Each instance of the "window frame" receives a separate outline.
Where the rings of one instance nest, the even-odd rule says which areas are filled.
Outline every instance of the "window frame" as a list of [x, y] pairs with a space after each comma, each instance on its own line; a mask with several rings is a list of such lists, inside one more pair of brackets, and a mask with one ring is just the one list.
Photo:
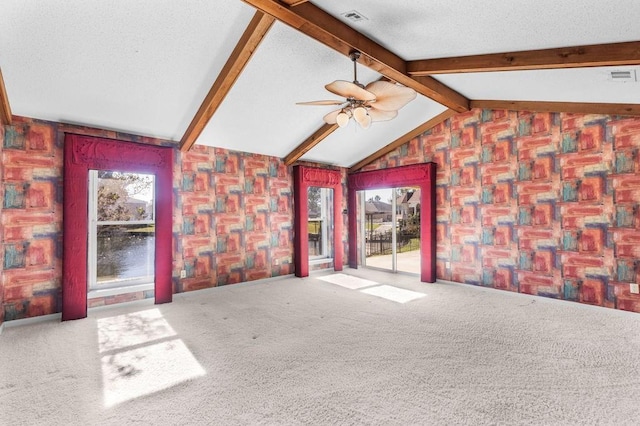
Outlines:
[[[147, 220], [115, 221], [102, 221], [98, 220], [98, 212], [99, 172], [103, 170], [90, 169], [88, 172], [88, 226], [87, 269], [87, 284], [89, 293], [107, 290], [122, 289], [123, 294], [131, 286], [148, 285], [152, 289], [155, 278], [155, 272], [154, 261], [152, 264], [153, 274], [137, 277], [123, 281], [113, 280], [113, 283], [99, 284], [97, 274], [98, 246], [97, 242], [98, 226], [119, 225], [154, 225], [154, 236], [155, 238], [156, 213], [155, 190], [156, 182], [155, 175], [146, 173], [126, 172], [118, 172], [124, 174], [145, 175], [153, 177], [152, 218]], [[155, 245], [154, 247], [154, 259], [155, 257]]]
[[[317, 187], [320, 191], [320, 216], [317, 218], [308, 217], [308, 223], [320, 220], [320, 233], [321, 237], [320, 245], [321, 247], [320, 254], [314, 255], [309, 255], [309, 261], [332, 259], [333, 248], [331, 244], [332, 238], [328, 237], [333, 233], [334, 228], [333, 223], [334, 219], [330, 208], [333, 204], [333, 188]], [[306, 189], [308, 190], [315, 186], [310, 186]]]
[[344, 245], [342, 239], [343, 219], [343, 182], [344, 176], [342, 171], [338, 170], [315, 168], [299, 165], [293, 166], [294, 212], [294, 269], [296, 277], [305, 277], [309, 275], [308, 231], [308, 199], [307, 188], [311, 186], [333, 188], [333, 256], [332, 260], [334, 271], [343, 271], [343, 261]]
[[173, 237], [172, 228], [174, 208], [173, 187], [174, 147], [157, 145], [77, 134], [66, 133], [64, 137], [63, 211], [62, 260], [62, 321], [79, 319], [87, 316], [88, 301], [87, 294], [87, 241], [88, 225], [87, 221], [88, 189], [87, 173], [89, 169], [127, 171], [154, 174], [156, 179], [155, 201], [156, 205], [155, 264], [154, 300], [156, 304], [171, 303], [173, 293]]

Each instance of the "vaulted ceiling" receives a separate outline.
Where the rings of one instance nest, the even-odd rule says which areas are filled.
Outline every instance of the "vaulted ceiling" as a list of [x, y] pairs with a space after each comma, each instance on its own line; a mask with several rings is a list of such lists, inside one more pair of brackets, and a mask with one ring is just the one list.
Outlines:
[[[462, 0], [401, 0], [392, 2], [380, 0], [243, 0], [120, 0], [47, 2], [32, 0], [4, 0], [0, 11], [0, 121], [9, 122], [11, 114], [98, 127], [177, 141], [184, 151], [197, 144], [283, 157], [289, 165], [299, 159], [349, 167], [354, 170], [456, 113], [478, 107], [640, 115], [640, 2], [635, 0], [562, 2], [555, 0], [491, 0], [479, 3]], [[358, 67], [358, 80], [366, 84], [382, 77], [416, 89], [419, 97], [400, 110], [397, 118], [361, 130], [354, 121], [344, 128], [325, 124], [321, 118], [336, 107], [295, 105], [301, 101], [338, 98], [324, 90], [324, 85], [336, 79], [352, 80], [352, 65], [348, 55], [353, 48], [362, 52]]]

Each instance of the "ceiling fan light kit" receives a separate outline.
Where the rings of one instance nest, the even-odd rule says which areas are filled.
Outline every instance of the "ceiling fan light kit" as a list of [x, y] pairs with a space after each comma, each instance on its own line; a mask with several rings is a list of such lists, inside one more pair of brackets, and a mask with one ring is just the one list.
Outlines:
[[336, 123], [337, 123], [339, 127], [344, 127], [347, 125], [350, 118], [348, 114], [346, 112], [342, 111], [336, 116]]
[[[369, 114], [367, 110], [364, 106], [358, 106], [354, 108], [348, 107], [341, 109], [335, 118], [335, 123], [337, 123], [339, 127], [344, 127], [348, 125], [350, 117], [354, 119], [363, 129], [368, 129], [372, 122], [372, 118]], [[333, 124], [333, 120], [330, 118], [325, 118], [325, 121], [329, 123], [329, 124]]]
[[365, 86], [357, 81], [357, 62], [361, 53], [353, 50], [350, 55], [354, 68], [354, 81], [337, 80], [324, 86], [328, 91], [347, 99], [342, 101], [338, 100], [326, 100], [297, 103], [301, 105], [338, 105], [342, 107], [325, 115], [322, 119], [328, 124], [337, 124], [340, 128], [348, 125], [350, 119], [352, 118], [364, 129], [368, 129], [373, 121], [387, 121], [396, 117], [399, 109], [418, 96], [413, 89], [393, 83], [380, 80], [372, 82]]
[[368, 115], [365, 108], [361, 106], [356, 108], [355, 108], [353, 112], [353, 116], [359, 123], [364, 121], [365, 117], [369, 116]]

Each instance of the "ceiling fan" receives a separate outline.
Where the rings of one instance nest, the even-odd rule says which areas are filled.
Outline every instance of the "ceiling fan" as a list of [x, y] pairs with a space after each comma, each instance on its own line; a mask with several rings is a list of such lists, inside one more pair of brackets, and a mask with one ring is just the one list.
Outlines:
[[380, 80], [372, 82], [365, 86], [357, 81], [357, 62], [361, 52], [353, 50], [349, 55], [353, 63], [354, 75], [354, 81], [337, 80], [324, 86], [331, 93], [347, 98], [344, 100], [325, 100], [296, 103], [300, 105], [340, 105], [340, 108], [327, 114], [323, 118], [327, 124], [336, 124], [340, 127], [346, 126], [352, 117], [362, 128], [368, 129], [373, 121], [386, 121], [395, 118], [398, 114], [398, 110], [417, 97], [415, 90], [398, 84]]

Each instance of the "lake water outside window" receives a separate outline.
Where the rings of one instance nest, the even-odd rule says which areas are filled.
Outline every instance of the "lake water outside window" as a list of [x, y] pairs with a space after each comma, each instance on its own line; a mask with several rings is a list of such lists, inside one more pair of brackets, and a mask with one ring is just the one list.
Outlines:
[[88, 281], [90, 290], [99, 290], [132, 285], [154, 283], [155, 236], [155, 216], [154, 205], [155, 183], [153, 175], [92, 170], [89, 174], [89, 238]]

